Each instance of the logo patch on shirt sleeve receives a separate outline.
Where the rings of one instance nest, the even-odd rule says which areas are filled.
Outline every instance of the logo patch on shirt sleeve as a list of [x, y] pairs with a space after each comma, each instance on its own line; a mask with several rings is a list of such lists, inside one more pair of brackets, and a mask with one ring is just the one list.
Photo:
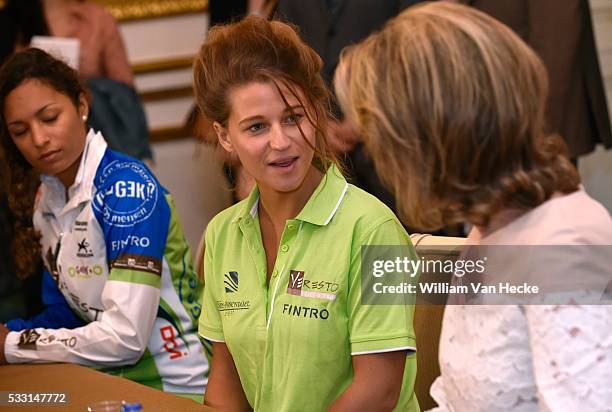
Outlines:
[[226, 273], [224, 277], [224, 281], [225, 289], [226, 293], [233, 293], [238, 291], [239, 282], [238, 273], [234, 271], [229, 271], [231, 272]]
[[111, 264], [111, 268], [127, 269], [149, 272], [161, 276], [162, 268], [162, 261], [152, 257], [125, 253], [121, 255]]
[[147, 220], [155, 209], [159, 195], [158, 186], [149, 171], [142, 165], [136, 162], [120, 161], [112, 161], [103, 171], [98, 184], [104, 188], [97, 193], [93, 201], [93, 206], [96, 211], [101, 213], [106, 224], [118, 227], [130, 227], [136, 224]]

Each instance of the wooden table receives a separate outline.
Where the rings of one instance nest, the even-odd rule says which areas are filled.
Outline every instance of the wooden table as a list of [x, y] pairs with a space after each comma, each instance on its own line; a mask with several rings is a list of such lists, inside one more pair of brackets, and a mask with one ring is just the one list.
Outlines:
[[24, 411], [87, 411], [87, 406], [95, 402], [106, 400], [124, 400], [128, 402], [137, 402], [143, 404], [143, 412], [164, 411], [174, 412], [203, 411], [209, 412], [213, 410], [188, 399], [182, 398], [134, 382], [126, 379], [113, 376], [85, 367], [74, 364], [44, 364], [30, 365], [8, 365], [0, 366], [0, 391], [49, 393], [50, 392], [62, 392], [68, 394], [68, 403], [63, 406], [34, 405], [22, 406], [0, 406], [0, 411]]

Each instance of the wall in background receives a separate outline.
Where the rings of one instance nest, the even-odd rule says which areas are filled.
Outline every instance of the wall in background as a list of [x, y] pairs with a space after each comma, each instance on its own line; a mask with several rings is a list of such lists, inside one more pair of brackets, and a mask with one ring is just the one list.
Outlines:
[[[579, 169], [587, 192], [598, 200], [612, 213], [612, 150], [605, 151], [601, 145], [595, 152], [579, 159]], [[596, 40], [599, 52], [602, 73], [607, 94], [608, 106], [612, 118], [612, 0], [591, 0], [591, 6]]]

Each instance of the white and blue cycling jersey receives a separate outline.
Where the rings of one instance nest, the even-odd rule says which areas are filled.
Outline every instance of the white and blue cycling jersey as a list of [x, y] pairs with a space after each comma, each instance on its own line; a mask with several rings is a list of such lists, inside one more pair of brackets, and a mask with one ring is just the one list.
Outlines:
[[159, 389], [175, 393], [202, 395], [206, 385], [208, 365], [203, 346], [196, 334], [197, 320], [200, 314], [202, 285], [192, 267], [191, 256], [170, 195], [142, 163], [108, 149], [101, 134], [90, 130], [74, 184], [67, 191], [56, 177], [43, 176], [34, 216], [34, 226], [40, 232], [45, 270], [43, 277], [43, 299], [47, 310], [30, 320], [13, 320], [6, 324], [13, 331], [7, 335], [4, 354], [9, 363], [34, 362], [69, 362], [92, 366]]

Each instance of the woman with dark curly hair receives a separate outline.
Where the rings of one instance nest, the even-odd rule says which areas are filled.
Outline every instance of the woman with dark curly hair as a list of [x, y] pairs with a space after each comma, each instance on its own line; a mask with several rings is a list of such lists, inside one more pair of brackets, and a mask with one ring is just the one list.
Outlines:
[[[345, 111], [360, 128], [380, 174], [396, 195], [400, 213], [408, 225], [435, 229], [449, 223], [467, 222], [474, 226], [468, 240], [476, 245], [505, 245], [503, 256], [508, 256], [523, 245], [554, 245], [558, 250], [582, 250], [583, 254], [568, 254], [555, 261], [539, 255], [544, 249], [530, 248], [539, 267], [515, 275], [542, 274], [580, 286], [576, 269], [605, 283], [610, 279], [610, 255], [596, 255], [597, 250], [612, 244], [612, 221], [607, 211], [581, 188], [578, 173], [568, 159], [561, 137], [545, 134], [544, 114], [547, 91], [546, 70], [536, 55], [507, 27], [481, 12], [456, 4], [438, 2], [412, 7], [388, 23], [383, 30], [345, 52], [335, 77], [336, 92]], [[460, 411], [608, 410], [612, 395], [612, 307], [579, 305], [550, 305], [446, 306], [440, 345], [441, 374], [431, 390], [441, 410]]]
[[[76, 72], [64, 63], [36, 48], [11, 56], [0, 69], [0, 148], [5, 159], [9, 206], [16, 220], [11, 248], [16, 260], [18, 273], [29, 273], [34, 256], [43, 255], [43, 300], [47, 306], [44, 312], [28, 320], [15, 319], [0, 327], [0, 363], [51, 362], [69, 362], [98, 367], [156, 388], [201, 400], [205, 388], [208, 366], [202, 345], [194, 330], [201, 309], [199, 298], [202, 286], [192, 268], [190, 253], [174, 208], [171, 196], [141, 162], [109, 149], [102, 135], [85, 127], [89, 108]], [[34, 228], [28, 225], [33, 213]]]

